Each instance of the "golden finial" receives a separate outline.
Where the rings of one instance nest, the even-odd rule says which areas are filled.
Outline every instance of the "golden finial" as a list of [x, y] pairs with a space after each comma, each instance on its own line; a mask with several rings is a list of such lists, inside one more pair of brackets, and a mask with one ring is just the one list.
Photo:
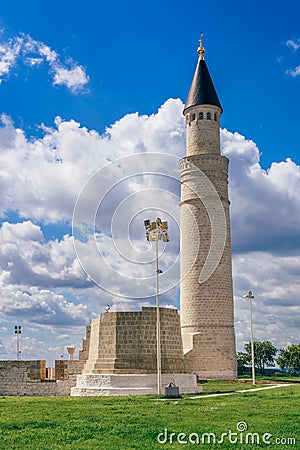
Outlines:
[[199, 39], [200, 45], [197, 51], [198, 51], [199, 56], [200, 54], [200, 59], [203, 60], [204, 60], [204, 55], [205, 49], [202, 44], [202, 39], [204, 35], [204, 34], [202, 31], [200, 35], [200, 41]]

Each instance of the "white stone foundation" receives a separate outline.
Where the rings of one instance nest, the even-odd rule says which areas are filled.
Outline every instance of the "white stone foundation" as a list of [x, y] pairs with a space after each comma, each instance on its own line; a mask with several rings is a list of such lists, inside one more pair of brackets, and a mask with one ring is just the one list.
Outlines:
[[[157, 394], [157, 374], [85, 374], [83, 375], [78, 375], [76, 386], [71, 388], [71, 396], [125, 396], [148, 395], [153, 395]], [[196, 374], [162, 374], [162, 394], [164, 394], [164, 388], [170, 383], [174, 383], [179, 389], [179, 394], [194, 394], [202, 392], [202, 387], [197, 386], [196, 378]]]

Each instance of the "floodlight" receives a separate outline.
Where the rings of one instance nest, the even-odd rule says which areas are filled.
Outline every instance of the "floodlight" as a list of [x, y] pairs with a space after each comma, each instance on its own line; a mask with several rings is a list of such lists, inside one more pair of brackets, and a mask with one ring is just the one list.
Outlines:
[[162, 233], [162, 238], [163, 242], [169, 242], [169, 240], [170, 240], [168, 235], [165, 231], [165, 233]]
[[146, 228], [150, 227], [151, 223], [152, 222], [148, 219], [146, 220], [144, 220], [144, 224], [145, 228]]

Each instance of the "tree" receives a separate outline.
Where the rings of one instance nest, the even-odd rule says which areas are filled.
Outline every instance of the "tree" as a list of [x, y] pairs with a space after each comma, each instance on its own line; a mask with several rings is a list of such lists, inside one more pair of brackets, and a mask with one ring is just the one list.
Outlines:
[[[254, 344], [254, 365], [259, 371], [261, 375], [265, 375], [265, 367], [275, 367], [275, 356], [278, 350], [268, 341], [261, 342], [255, 341]], [[245, 344], [245, 353], [239, 351], [238, 358], [238, 362], [239, 360], [245, 364], [250, 365], [251, 363], [251, 344]]]
[[288, 347], [286, 348], [288, 349], [280, 349], [280, 353], [278, 359], [277, 357], [277, 362], [281, 370], [287, 369], [290, 374], [296, 375], [300, 374], [300, 344], [296, 345], [292, 345]]
[[241, 375], [245, 373], [246, 373], [246, 366], [248, 366], [249, 360], [248, 361], [248, 356], [247, 354], [242, 352], [238, 352], [237, 355], [237, 362], [238, 374]]

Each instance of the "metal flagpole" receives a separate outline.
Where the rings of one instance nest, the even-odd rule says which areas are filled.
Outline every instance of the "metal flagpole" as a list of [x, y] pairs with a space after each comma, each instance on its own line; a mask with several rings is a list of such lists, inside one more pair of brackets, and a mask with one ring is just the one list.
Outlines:
[[254, 343], [253, 330], [252, 311], [252, 298], [253, 300], [254, 296], [249, 296], [250, 304], [250, 324], [251, 342], [251, 349], [252, 367], [252, 384], [255, 385], [255, 368], [254, 351]]
[[147, 241], [155, 241], [156, 263], [156, 340], [157, 346], [156, 350], [157, 356], [157, 391], [159, 396], [161, 393], [161, 353], [160, 312], [159, 287], [159, 275], [163, 272], [159, 268], [158, 241], [163, 239], [163, 242], [169, 242], [169, 237], [167, 232], [168, 226], [168, 221], [162, 221], [158, 217], [154, 223], [149, 219], [145, 220], [144, 224], [146, 231], [146, 235]]
[[16, 341], [16, 345], [17, 349], [16, 348], [17, 354], [17, 360], [21, 359], [20, 358], [20, 340], [21, 330], [21, 326], [19, 325], [20, 326], [15, 326]]
[[160, 313], [159, 290], [159, 278], [158, 255], [158, 241], [159, 233], [158, 224], [156, 224], [156, 233], [155, 237], [156, 245], [156, 301], [157, 323], [157, 376], [157, 385], [158, 395], [162, 394], [161, 393], [161, 356], [160, 333]]
[[253, 292], [252, 291], [248, 291], [248, 293], [242, 297], [249, 299], [250, 317], [250, 330], [251, 350], [251, 356], [252, 376], [252, 384], [255, 385], [255, 365], [254, 346], [253, 326], [252, 315], [252, 301], [254, 298]]

